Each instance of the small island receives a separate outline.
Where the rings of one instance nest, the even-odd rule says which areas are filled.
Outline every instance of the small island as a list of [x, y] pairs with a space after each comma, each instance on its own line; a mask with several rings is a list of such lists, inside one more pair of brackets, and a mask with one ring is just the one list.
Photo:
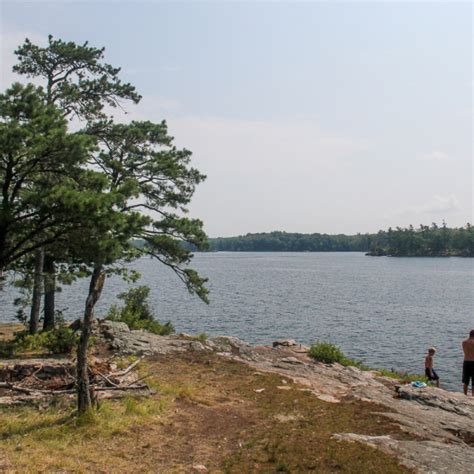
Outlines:
[[417, 230], [412, 226], [405, 228], [398, 227], [395, 229], [389, 228], [388, 231], [381, 231], [374, 236], [371, 240], [370, 251], [365, 255], [374, 256], [421, 257], [474, 257], [474, 228], [468, 223], [465, 227], [455, 228], [448, 228], [444, 222], [440, 228], [434, 223], [430, 226], [421, 225]]

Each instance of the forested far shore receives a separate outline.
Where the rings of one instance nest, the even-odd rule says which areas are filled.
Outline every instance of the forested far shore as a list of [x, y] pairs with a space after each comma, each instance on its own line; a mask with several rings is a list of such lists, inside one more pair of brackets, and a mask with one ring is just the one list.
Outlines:
[[443, 223], [440, 227], [434, 222], [431, 226], [421, 225], [418, 229], [411, 226], [404, 228], [398, 227], [394, 229], [382, 230], [374, 234], [361, 234], [351, 235], [339, 234], [335, 235], [315, 233], [311, 234], [293, 233], [278, 231], [267, 233], [250, 233], [242, 236], [213, 238], [209, 239], [209, 251], [263, 252], [267, 251], [290, 252], [366, 252], [372, 256], [455, 256], [474, 257], [474, 227], [470, 224], [457, 228], [449, 228]]

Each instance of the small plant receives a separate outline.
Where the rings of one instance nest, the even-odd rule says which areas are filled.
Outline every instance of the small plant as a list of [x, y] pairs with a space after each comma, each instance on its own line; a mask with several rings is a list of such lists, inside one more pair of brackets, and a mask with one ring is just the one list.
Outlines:
[[136, 288], [132, 288], [128, 291], [118, 295], [118, 298], [124, 301], [126, 305], [119, 307], [116, 305], [112, 305], [106, 317], [108, 320], [124, 322], [128, 325], [130, 329], [142, 329], [160, 335], [168, 335], [174, 332], [174, 328], [170, 321], [164, 324], [156, 320], [147, 300], [149, 296], [150, 290], [148, 286], [140, 286]]
[[343, 364], [347, 359], [346, 357], [339, 347], [333, 344], [325, 342], [317, 342], [311, 346], [309, 352], [309, 356], [313, 358], [318, 361], [325, 363], [337, 363]]
[[357, 360], [351, 359], [346, 356], [339, 347], [333, 344], [325, 342], [317, 342], [310, 347], [309, 356], [313, 358], [318, 361], [326, 363], [338, 363], [344, 366], [352, 366], [360, 369], [366, 371], [371, 369], [362, 362]]

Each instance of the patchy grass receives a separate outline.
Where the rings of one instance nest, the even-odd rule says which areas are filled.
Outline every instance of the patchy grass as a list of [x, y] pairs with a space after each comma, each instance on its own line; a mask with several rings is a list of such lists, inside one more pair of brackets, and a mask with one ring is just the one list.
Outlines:
[[32, 408], [8, 409], [0, 413], [0, 471], [6, 467], [21, 472], [53, 471], [98, 472], [191, 472], [194, 464], [204, 464], [210, 472], [240, 473], [245, 472], [309, 472], [398, 473], [409, 472], [394, 459], [365, 445], [347, 443], [330, 439], [333, 433], [352, 432], [376, 435], [390, 434], [396, 437], [407, 437], [393, 423], [372, 412], [384, 410], [380, 407], [365, 403], [344, 401], [338, 404], [330, 404], [317, 399], [290, 380], [277, 375], [260, 373], [247, 366], [206, 353], [193, 352], [170, 356], [159, 356], [140, 364], [140, 376], [149, 375], [148, 381], [157, 393], [146, 399], [129, 398], [119, 401], [103, 402], [99, 410], [78, 418], [73, 415], [71, 406], [62, 404], [43, 411]]
[[130, 356], [115, 358], [114, 361], [117, 366], [117, 368], [122, 370], [127, 368], [133, 363], [137, 360], [139, 359], [139, 357], [135, 355], [128, 355]]
[[209, 337], [207, 333], [203, 332], [193, 336], [191, 335], [180, 335], [180, 338], [187, 340], [194, 341], [202, 342], [203, 343], [207, 341], [208, 337]]
[[421, 381], [425, 382], [429, 382], [429, 379], [425, 375], [413, 374], [391, 370], [385, 369], [373, 369], [381, 375], [398, 380], [402, 382]]

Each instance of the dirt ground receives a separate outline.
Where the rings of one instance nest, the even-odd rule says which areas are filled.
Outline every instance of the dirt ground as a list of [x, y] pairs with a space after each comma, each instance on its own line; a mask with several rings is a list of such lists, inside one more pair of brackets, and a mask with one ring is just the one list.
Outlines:
[[319, 400], [303, 388], [278, 375], [257, 372], [249, 366], [208, 353], [188, 352], [177, 355], [156, 356], [141, 363], [140, 376], [149, 375], [147, 379], [156, 392], [151, 398], [141, 400], [131, 399], [104, 402], [97, 415], [88, 420], [77, 420], [72, 413], [72, 402], [59, 401], [52, 407], [3, 409], [0, 413], [0, 472], [155, 472], [164, 473], [199, 472], [254, 473], [299, 472], [394, 473], [409, 472], [393, 458], [362, 444], [337, 441], [331, 438], [334, 433], [388, 434], [401, 438], [407, 437], [386, 419], [373, 413], [383, 409], [373, 404], [350, 401], [334, 404]]

